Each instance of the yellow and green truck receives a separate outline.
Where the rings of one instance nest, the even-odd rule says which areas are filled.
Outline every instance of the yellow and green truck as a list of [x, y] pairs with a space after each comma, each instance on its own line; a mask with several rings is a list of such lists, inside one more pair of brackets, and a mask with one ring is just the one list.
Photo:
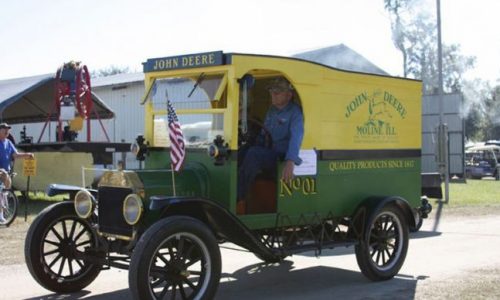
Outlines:
[[[49, 194], [69, 192], [73, 199], [46, 208], [31, 225], [26, 242], [26, 261], [33, 276], [43, 287], [56, 292], [79, 291], [92, 282], [105, 266], [128, 269], [131, 293], [138, 299], [209, 299], [215, 296], [221, 274], [221, 259], [219, 244], [229, 242], [247, 249], [266, 262], [279, 262], [285, 257], [299, 252], [354, 245], [358, 264], [363, 274], [373, 280], [386, 280], [396, 275], [404, 262], [408, 247], [409, 230], [417, 229], [432, 207], [422, 198], [421, 159], [421, 81], [347, 71], [295, 58], [233, 53], [224, 53], [220, 51], [149, 59], [144, 64], [146, 92], [142, 102], [145, 107], [145, 133], [137, 138], [135, 152], [142, 165], [140, 170], [113, 170], [104, 174], [96, 189], [51, 185]], [[239, 154], [255, 143], [255, 136], [267, 130], [262, 122], [271, 102], [267, 86], [277, 77], [285, 77], [294, 88], [294, 101], [302, 108], [305, 134], [300, 149], [301, 165], [295, 167], [293, 180], [284, 182], [279, 175], [285, 163], [278, 162], [275, 172], [262, 171], [251, 185], [246, 214], [236, 214]], [[179, 173], [171, 168], [168, 110], [167, 101], [175, 107], [184, 137], [185, 161]]]

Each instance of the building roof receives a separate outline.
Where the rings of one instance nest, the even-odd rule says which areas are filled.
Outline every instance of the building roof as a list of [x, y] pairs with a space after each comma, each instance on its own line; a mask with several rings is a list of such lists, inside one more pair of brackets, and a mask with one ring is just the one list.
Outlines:
[[293, 57], [300, 58], [306, 60], [311, 61], [332, 67], [345, 70], [359, 72], [383, 75], [387, 76], [389, 74], [350, 48], [342, 44], [323, 48], [295, 54]]
[[[0, 80], [0, 121], [13, 124], [20, 123], [26, 123], [43, 122], [47, 121], [48, 115], [55, 113], [54, 101], [55, 87], [55, 74], [36, 75], [35, 76], [4, 80]], [[102, 119], [114, 118], [114, 113], [96, 94], [92, 93], [92, 98], [94, 102], [97, 114]], [[53, 121], [57, 120], [57, 115], [52, 115], [50, 119]], [[97, 119], [96, 114], [92, 114], [91, 119]]]
[[144, 80], [144, 73], [140, 72], [136, 72], [138, 73], [124, 73], [101, 77], [92, 78], [92, 87], [100, 87], [107, 86], [124, 84], [136, 82], [143, 82]]

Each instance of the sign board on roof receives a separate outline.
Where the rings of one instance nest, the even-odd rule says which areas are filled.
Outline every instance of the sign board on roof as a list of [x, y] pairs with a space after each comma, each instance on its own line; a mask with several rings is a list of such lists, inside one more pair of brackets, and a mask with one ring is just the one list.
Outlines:
[[145, 73], [150, 72], [162, 71], [178, 69], [183, 69], [201, 67], [214, 66], [223, 64], [223, 51], [218, 51], [216, 52], [210, 52], [193, 54], [169, 57], [157, 58], [148, 59], [143, 65], [143, 70]]

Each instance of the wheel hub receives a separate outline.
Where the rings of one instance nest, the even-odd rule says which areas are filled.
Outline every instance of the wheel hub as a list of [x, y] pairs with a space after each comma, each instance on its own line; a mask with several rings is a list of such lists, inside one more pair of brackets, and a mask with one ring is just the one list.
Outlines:
[[73, 240], [69, 239], [64, 239], [63, 241], [62, 239], [60, 246], [59, 245], [59, 250], [63, 257], [68, 258], [75, 258], [76, 249], [76, 245]]
[[177, 283], [180, 283], [190, 276], [190, 272], [187, 269], [187, 268], [186, 264], [178, 260], [173, 262], [172, 263], [167, 271], [167, 277], [171, 278], [171, 280]]

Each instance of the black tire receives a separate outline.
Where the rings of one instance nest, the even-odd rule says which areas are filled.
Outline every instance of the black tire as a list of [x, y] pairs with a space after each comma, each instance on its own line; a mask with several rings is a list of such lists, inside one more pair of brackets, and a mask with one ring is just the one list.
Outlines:
[[221, 261], [220, 250], [213, 234], [205, 224], [194, 218], [182, 216], [173, 216], [159, 221], [145, 232], [138, 242], [132, 255], [129, 273], [129, 285], [134, 299], [213, 299], [217, 290], [221, 273]]
[[[17, 215], [19, 207], [19, 201], [17, 197], [13, 191], [11, 190], [3, 190], [3, 192], [5, 196], [5, 201], [3, 209], [3, 216], [5, 221], [0, 221], [0, 225], [7, 226], [9, 226], [15, 219]], [[1, 202], [0, 205], [2, 205]]]
[[87, 221], [81, 219], [75, 214], [73, 202], [61, 202], [45, 208], [32, 223], [27, 234], [25, 244], [25, 259], [30, 273], [40, 285], [49, 290], [59, 293], [69, 293], [79, 291], [93, 282], [101, 270], [101, 266], [84, 260], [75, 258], [75, 253], [82, 253], [86, 247], [96, 247], [98, 242], [96, 233], [91, 227]]
[[364, 234], [362, 239], [359, 244], [355, 246], [355, 250], [357, 262], [363, 274], [371, 280], [376, 281], [387, 280], [392, 278], [398, 273], [404, 262], [407, 253], [409, 240], [408, 223], [399, 209], [394, 206], [385, 206], [376, 213]]
[[423, 224], [423, 219], [420, 214], [420, 213], [417, 212], [417, 216], [416, 225], [414, 227], [412, 226], [409, 228], [410, 232], [414, 233], [419, 231]]

